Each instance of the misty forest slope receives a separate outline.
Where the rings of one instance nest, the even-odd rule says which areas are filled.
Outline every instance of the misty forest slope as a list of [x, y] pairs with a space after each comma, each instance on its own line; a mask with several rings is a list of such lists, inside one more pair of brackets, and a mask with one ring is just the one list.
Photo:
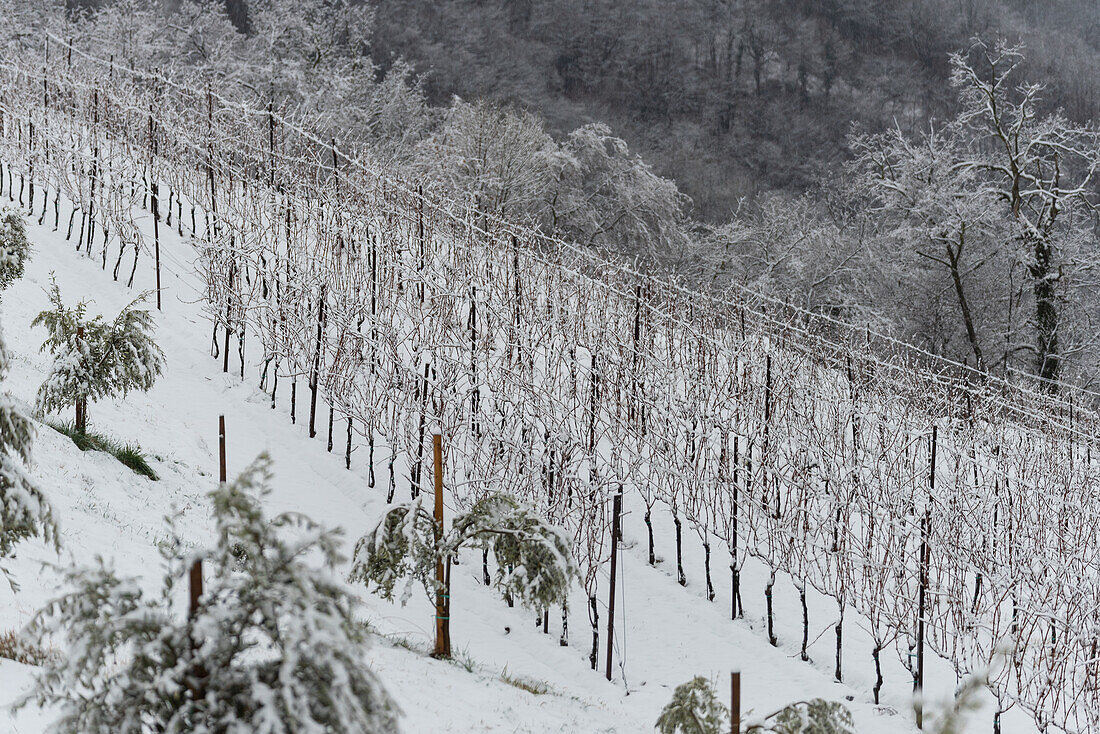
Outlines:
[[1095, 119], [1100, 101], [1100, 8], [1088, 0], [921, 0], [914, 2], [863, 0], [693, 0], [678, 3], [568, 0], [550, 2], [455, 0], [427, 3], [404, 0], [377, 4], [371, 54], [385, 69], [388, 59], [407, 58], [423, 76], [430, 100], [445, 104], [451, 95], [509, 102], [537, 110], [560, 133], [594, 120], [607, 122], [664, 175], [670, 177], [693, 199], [697, 216], [714, 222], [727, 219], [740, 198], [775, 189], [798, 193], [828, 177], [847, 156], [845, 140], [854, 124], [874, 132], [897, 124], [910, 133], [948, 115], [955, 100], [948, 82], [948, 53], [966, 47], [973, 36], [1024, 42], [1030, 60], [1024, 76], [1047, 85], [1048, 106], [1064, 108], [1073, 120]]

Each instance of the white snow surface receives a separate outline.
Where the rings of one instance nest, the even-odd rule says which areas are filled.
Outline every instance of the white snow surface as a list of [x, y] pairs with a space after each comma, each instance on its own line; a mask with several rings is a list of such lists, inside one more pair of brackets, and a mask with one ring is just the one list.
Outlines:
[[[415, 593], [407, 607], [384, 602], [358, 586], [363, 615], [379, 633], [366, 660], [402, 707], [404, 732], [649, 732], [675, 686], [698, 674], [711, 677], [726, 700], [730, 670], [742, 671], [744, 707], [758, 717], [797, 700], [819, 697], [846, 702], [861, 734], [916, 732], [911, 707], [912, 684], [892, 648], [883, 652], [885, 684], [881, 706], [872, 703], [874, 675], [869, 638], [852, 610], [845, 616], [844, 684], [833, 682], [835, 603], [810, 591], [811, 663], [800, 661], [801, 613], [796, 588], [784, 577], [776, 585], [777, 649], [768, 644], [763, 621], [765, 572], [750, 560], [743, 574], [744, 620], [730, 621], [728, 564], [719, 541], [712, 542], [716, 601], [706, 601], [701, 542], [689, 529], [684, 534], [686, 589], [676, 584], [672, 518], [656, 511], [657, 552], [665, 561], [648, 567], [642, 510], [627, 503], [615, 627], [615, 664], [611, 683], [604, 679], [606, 606], [600, 609], [600, 671], [588, 667], [591, 634], [584, 595], [578, 588], [570, 602], [569, 647], [560, 647], [561, 614], [552, 611], [548, 636], [536, 628], [534, 611], [507, 607], [496, 592], [481, 585], [480, 553], [470, 552], [453, 571], [452, 641], [462, 664], [435, 661], [422, 652], [431, 648], [434, 611], [424, 596]], [[376, 488], [367, 488], [364, 449], [353, 455], [352, 471], [344, 469], [343, 432], [337, 427], [334, 452], [326, 453], [327, 408], [319, 418], [319, 437], [310, 441], [305, 423], [308, 392], [299, 389], [298, 425], [289, 420], [289, 385], [281, 381], [278, 409], [258, 387], [258, 368], [250, 363], [240, 380], [234, 346], [228, 375], [209, 354], [210, 324], [201, 310], [189, 245], [168, 231], [162, 243], [164, 311], [158, 315], [157, 339], [168, 359], [165, 373], [151, 392], [90, 405], [88, 418], [93, 429], [141, 445], [161, 480], [140, 478], [107, 454], [79, 451], [68, 438], [39, 423], [33, 471], [58, 513], [63, 545], [60, 556], [42, 543], [24, 543], [5, 565], [21, 588], [13, 592], [0, 576], [0, 632], [20, 628], [43, 603], [60, 592], [55, 565], [86, 564], [98, 555], [110, 560], [120, 573], [137, 576], [150, 590], [158, 586], [163, 570], [154, 544], [166, 533], [164, 516], [181, 510], [183, 528], [197, 543], [211, 539], [212, 522], [205, 498], [217, 481], [217, 419], [226, 415], [229, 477], [234, 476], [264, 449], [274, 458], [276, 476], [269, 511], [296, 510], [345, 531], [348, 555], [356, 539], [373, 527], [385, 508], [386, 462], [380, 461]], [[75, 249], [63, 234], [27, 221], [34, 250], [25, 276], [3, 295], [0, 318], [12, 356], [12, 372], [2, 387], [29, 405], [49, 366], [50, 357], [38, 351], [46, 333], [29, 325], [34, 315], [48, 307], [46, 289], [54, 272], [66, 303], [88, 299], [90, 312], [112, 317], [138, 295]], [[0, 734], [46, 732], [54, 713], [30, 707], [13, 712], [8, 705], [31, 688], [35, 669], [0, 658]], [[948, 662], [934, 658], [928, 663], [926, 699], [936, 703], [948, 699], [958, 682]], [[1013, 710], [1003, 718], [1004, 734], [1029, 734], [1035, 730], [1028, 717]], [[970, 716], [967, 732], [988, 732], [993, 726], [990, 706]], [[543, 683], [550, 691], [538, 696], [502, 681], [506, 669], [508, 676]], [[135, 283], [146, 288], [152, 282], [151, 257], [143, 252]], [[408, 498], [408, 480], [397, 464], [397, 500]]]

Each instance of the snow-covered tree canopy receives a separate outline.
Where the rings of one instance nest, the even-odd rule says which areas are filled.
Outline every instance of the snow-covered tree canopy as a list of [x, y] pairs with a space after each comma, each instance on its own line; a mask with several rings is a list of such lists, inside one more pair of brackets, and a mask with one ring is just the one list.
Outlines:
[[759, 721], [751, 721], [746, 728], [746, 734], [854, 734], [854, 724], [851, 714], [846, 707], [837, 702], [816, 698], [811, 700], [793, 703]]
[[[658, 734], [719, 734], [730, 730], [729, 711], [720, 701], [710, 681], [700, 675], [674, 689], [672, 698], [662, 711], [656, 723]], [[853, 720], [848, 708], [837, 702], [816, 698], [811, 700], [792, 703], [766, 716], [754, 716], [751, 710], [742, 718], [742, 730], [747, 734], [854, 734]]]
[[[234, 481], [211, 494], [219, 541], [214, 546], [189, 553], [175, 527], [160, 547], [167, 569], [160, 594], [148, 595], [136, 579], [118, 577], [101, 558], [94, 567], [73, 569], [65, 574], [72, 591], [48, 603], [28, 629], [36, 639], [64, 642], [68, 654], [50, 659], [26, 702], [58, 706], [61, 714], [52, 731], [68, 734], [116, 734], [122, 732], [281, 734], [288, 732], [397, 732], [399, 711], [367, 664], [365, 629], [354, 617], [356, 602], [336, 573], [340, 536], [295, 513], [266, 518], [262, 506], [272, 475], [272, 461], [264, 453]], [[208, 575], [197, 612], [187, 617], [179, 607], [176, 586], [195, 560], [201, 560]]]
[[82, 301], [72, 308], [64, 306], [58, 286], [55, 281], [50, 291], [52, 309], [41, 312], [31, 324], [46, 326], [48, 336], [41, 349], [52, 352], [54, 361], [50, 372], [38, 393], [37, 404], [40, 411], [49, 412], [113, 396], [123, 396], [133, 390], [145, 391], [151, 388], [164, 367], [164, 354], [153, 340], [154, 320], [149, 311], [133, 308], [137, 301], [123, 309], [113, 321], [108, 322], [100, 315], [90, 319], [86, 315], [86, 304]]
[[[12, 556], [14, 544], [32, 537], [40, 537], [57, 545], [57, 531], [51, 508], [41, 490], [27, 472], [25, 467], [30, 463], [34, 429], [33, 424], [7, 392], [0, 392], [0, 558]], [[0, 386], [10, 368], [10, 360], [0, 331]]]
[[26, 235], [25, 223], [21, 214], [15, 210], [3, 209], [0, 213], [0, 292], [4, 291], [16, 280], [22, 276], [27, 258], [30, 250], [30, 245]]
[[662, 711], [656, 723], [656, 728], [659, 734], [718, 734], [728, 728], [729, 711], [719, 700], [709, 681], [700, 675], [674, 689], [672, 698]]
[[534, 608], [543, 609], [566, 600], [570, 582], [578, 573], [570, 551], [572, 542], [563, 532], [508, 495], [499, 492], [480, 499], [466, 513], [456, 516], [450, 531], [438, 537], [436, 522], [423, 507], [422, 499], [392, 507], [373, 530], [359, 541], [354, 552], [351, 580], [374, 586], [383, 598], [392, 599], [398, 582], [406, 578], [401, 600], [407, 601], [414, 583], [421, 583], [430, 598], [439, 591], [434, 574], [437, 561], [453, 555], [463, 546], [481, 547], [492, 551], [499, 565], [495, 583], [503, 593], [514, 596]]

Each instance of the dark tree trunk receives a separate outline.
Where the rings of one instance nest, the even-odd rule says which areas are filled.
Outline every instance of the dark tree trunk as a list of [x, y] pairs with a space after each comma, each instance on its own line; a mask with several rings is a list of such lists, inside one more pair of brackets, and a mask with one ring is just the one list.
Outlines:
[[708, 601], [713, 601], [715, 597], [715, 593], [712, 581], [710, 559], [711, 561], [711, 553], [710, 544], [705, 542], [704, 544], [705, 558], [705, 575]]
[[840, 616], [835, 627], [836, 647], [836, 665], [834, 673], [834, 677], [837, 682], [842, 682], [842, 651], [843, 631], [844, 607], [841, 603], [840, 610]]
[[880, 656], [881, 648], [877, 643], [873, 649], [872, 654], [874, 660], [876, 675], [876, 682], [873, 688], [873, 697], [876, 705], [880, 703], [880, 693], [883, 683]]
[[686, 577], [683, 570], [682, 559], [682, 526], [677, 514], [674, 515], [676, 554], [677, 574], [677, 578], [679, 585], [686, 586]]
[[1044, 239], [1038, 239], [1034, 244], [1034, 260], [1030, 268], [1031, 275], [1033, 279], [1033, 291], [1036, 302], [1036, 321], [1037, 341], [1036, 372], [1043, 384], [1053, 392], [1061, 374], [1061, 358], [1059, 353], [1060, 347], [1058, 334], [1059, 322], [1053, 266], [1053, 249], [1049, 242]]
[[800, 657], [802, 661], [806, 662], [809, 660], [808, 653], [808, 640], [809, 634], [808, 611], [805, 586], [803, 581], [803, 585], [799, 589], [800, 601], [802, 610], [803, 628], [802, 645], [801, 643]]
[[965, 223], [961, 228], [957, 248], [947, 245], [947, 260], [969, 343], [973, 352], [978, 370], [984, 370], [984, 358], [978, 339], [976, 329], [964, 288], [960, 268], [960, 260], [965, 242], [966, 230]]
[[774, 632], [773, 595], [773, 591], [775, 579], [775, 572], [773, 569], [770, 574], [768, 583], [765, 589], [767, 629], [769, 643], [773, 646], [778, 646], [778, 642]]
[[598, 625], [599, 619], [596, 596], [590, 596], [590, 619], [592, 627], [592, 647], [590, 655], [590, 665], [593, 670], [597, 669], [599, 643], [599, 629]]
[[327, 451], [331, 453], [333, 448], [333, 436], [334, 414], [334, 408], [330, 405], [327, 430]]
[[353, 430], [352, 417], [347, 417], [347, 439], [345, 457], [346, 470], [350, 470], [351, 466], [352, 443], [353, 435]]
[[644, 521], [647, 527], [648, 541], [648, 561], [649, 565], [654, 566], [655, 562], [654, 537], [651, 513], [651, 511], [648, 507], [644, 516]]
[[374, 488], [376, 483], [374, 460], [374, 441], [373, 428], [368, 426], [368, 488]]

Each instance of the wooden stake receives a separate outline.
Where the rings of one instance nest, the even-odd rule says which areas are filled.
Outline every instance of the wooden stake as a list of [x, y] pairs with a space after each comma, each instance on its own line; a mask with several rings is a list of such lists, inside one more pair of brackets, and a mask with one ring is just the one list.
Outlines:
[[[76, 423], [75, 427], [78, 433], [86, 433], [87, 425], [87, 401], [86, 397], [82, 396], [77, 398], [75, 409], [76, 409]], [[84, 339], [84, 326], [78, 326], [77, 331], [77, 339], [78, 343], [83, 343]]]
[[203, 592], [203, 578], [202, 565], [200, 560], [196, 560], [193, 564], [190, 571], [190, 593], [189, 616], [194, 617], [198, 610], [199, 606], [199, 601]]
[[[200, 599], [203, 593], [203, 574], [201, 560], [196, 560], [191, 567], [189, 576], [190, 594], [189, 614], [192, 618], [198, 611]], [[227, 480], [226, 449], [226, 439], [225, 418], [223, 414], [219, 419], [219, 480], [223, 487]]]
[[227, 480], [226, 449], [226, 440], [225, 417], [223, 415], [219, 417], [219, 481], [224, 484]]
[[[449, 574], [445, 568], [443, 560], [440, 556], [436, 564], [437, 591], [436, 596], [436, 636], [433, 656], [439, 658], [450, 658], [451, 652], [449, 629]], [[437, 433], [433, 435], [434, 471], [435, 499], [434, 511], [435, 526], [435, 537], [437, 548], [441, 542], [444, 528], [443, 501], [443, 467], [441, 434]]]
[[617, 555], [622, 496], [621, 492], [614, 496], [613, 505], [610, 570], [610, 592], [608, 608], [608, 623], [606, 647], [606, 678], [609, 682], [612, 678], [613, 647], [614, 639], [613, 632], [615, 613], [615, 606], [617, 566]]
[[157, 154], [157, 142], [155, 124], [150, 111], [149, 123], [150, 145], [151, 151], [149, 171], [150, 183], [150, 202], [153, 221], [156, 287], [157, 309], [162, 310], [160, 250], [158, 185], [155, 180], [154, 171], [155, 158]]
[[154, 231], [154, 243], [155, 265], [156, 287], [157, 309], [162, 311], [161, 275], [159, 221], [158, 186], [155, 182], [151, 184], [151, 207], [153, 219]]
[[731, 717], [731, 734], [740, 734], [741, 722], [741, 676], [740, 672], [731, 672], [731, 705], [730, 709]]
[[927, 590], [929, 584], [931, 509], [930, 505], [935, 486], [937, 443], [937, 426], [933, 425], [930, 450], [930, 479], [929, 502], [921, 522], [921, 543], [919, 563], [920, 572], [918, 598], [917, 643], [917, 667], [914, 678], [914, 693], [918, 700], [915, 705], [917, 727], [923, 730], [923, 703], [920, 699], [923, 695], [926, 600]]

